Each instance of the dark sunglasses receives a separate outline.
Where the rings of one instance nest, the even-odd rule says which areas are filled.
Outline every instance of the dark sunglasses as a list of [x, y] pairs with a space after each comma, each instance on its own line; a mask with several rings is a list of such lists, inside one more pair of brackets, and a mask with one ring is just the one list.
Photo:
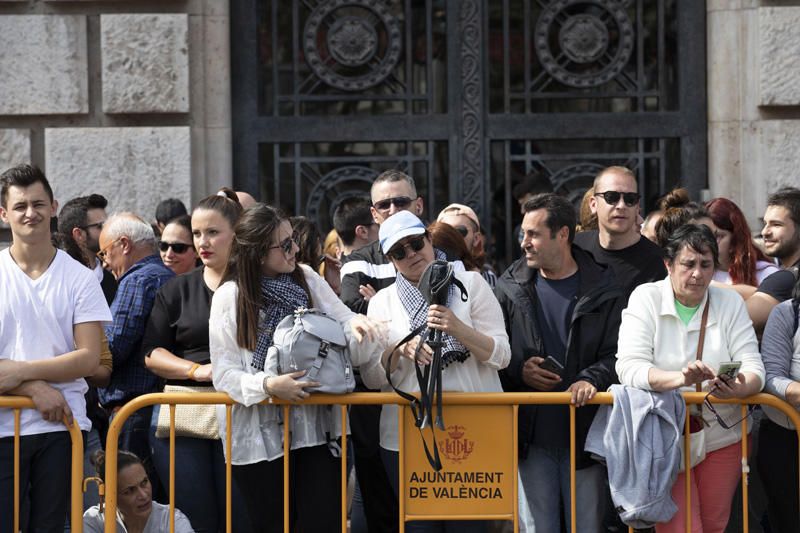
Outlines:
[[734, 422], [730, 422], [724, 419], [717, 411], [709, 398], [717, 389], [718, 387], [714, 386], [705, 397], [703, 403], [706, 408], [713, 414], [717, 422], [725, 429], [732, 429], [750, 416], [754, 409], [754, 405], [749, 405], [747, 413], [745, 416]]
[[454, 230], [455, 228], [462, 236], [463, 237], [467, 237], [469, 233], [469, 229], [466, 226], [462, 225], [457, 225], [459, 226], [454, 226]]
[[282, 241], [277, 245], [266, 248], [269, 250], [276, 248], [280, 248], [285, 255], [290, 255], [293, 249], [293, 245], [297, 244], [297, 238], [294, 236], [290, 236]]
[[102, 230], [105, 221], [102, 221], [94, 223], [85, 225], [79, 227], [85, 231], [92, 227], [96, 227], [98, 230]]
[[167, 252], [169, 248], [172, 248], [173, 252], [177, 254], [182, 254], [186, 252], [190, 247], [193, 247], [193, 245], [185, 243], [178, 243], [180, 242], [172, 243], [164, 241], [160, 241], [158, 244], [159, 250], [162, 252]]
[[425, 235], [423, 235], [409, 240], [404, 244], [394, 247], [386, 253], [387, 256], [398, 261], [405, 259], [406, 255], [406, 248], [410, 248], [412, 251], [417, 252], [421, 251], [425, 245]]
[[399, 197], [390, 198], [378, 201], [373, 206], [376, 210], [381, 211], [387, 211], [390, 207], [392, 205], [399, 209], [404, 209], [408, 207], [414, 199], [408, 197], [403, 196]]
[[595, 193], [594, 196], [599, 196], [603, 198], [607, 204], [614, 206], [619, 202], [620, 198], [622, 198], [626, 206], [631, 207], [639, 203], [640, 198], [640, 194], [632, 192], [605, 191], [601, 193]]

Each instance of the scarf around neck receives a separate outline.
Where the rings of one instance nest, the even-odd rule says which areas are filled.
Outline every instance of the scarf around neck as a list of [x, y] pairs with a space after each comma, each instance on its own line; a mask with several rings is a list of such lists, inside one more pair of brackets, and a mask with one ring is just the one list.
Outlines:
[[253, 353], [253, 359], [251, 365], [255, 370], [263, 371], [265, 364], [268, 350], [273, 342], [273, 334], [276, 327], [282, 319], [294, 313], [297, 308], [309, 306], [308, 297], [304, 289], [292, 278], [291, 274], [281, 274], [273, 279], [262, 275], [261, 282], [262, 305], [259, 312], [257, 345]]

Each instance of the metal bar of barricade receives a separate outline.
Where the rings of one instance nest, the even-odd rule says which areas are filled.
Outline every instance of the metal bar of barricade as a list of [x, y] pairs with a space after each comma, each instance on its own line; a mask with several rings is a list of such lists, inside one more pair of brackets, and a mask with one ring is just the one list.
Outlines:
[[[82, 533], [83, 529], [83, 467], [84, 457], [83, 436], [76, 420], [70, 426], [65, 417], [63, 421], [70, 435], [71, 445], [70, 474], [71, 480], [69, 485], [70, 503], [70, 515], [71, 530], [75, 533]], [[0, 395], [0, 409], [13, 409], [13, 426], [14, 430], [13, 441], [13, 499], [12, 524], [15, 531], [20, 531], [20, 505], [21, 499], [19, 478], [20, 480], [21, 426], [21, 409], [35, 409], [35, 405], [31, 398], [20, 396], [10, 396]]]
[[232, 533], [232, 445], [232, 404], [226, 405], [226, 424], [225, 447], [226, 451], [225, 455], [226, 459], [226, 533]]
[[342, 443], [340, 461], [341, 471], [340, 478], [341, 502], [341, 532], [347, 532], [347, 483], [348, 479], [347, 462], [347, 449], [348, 445], [347, 432], [347, 405], [341, 405], [340, 407], [341, 429], [342, 427], [341, 436]]
[[284, 533], [290, 533], [290, 467], [290, 449], [291, 445], [290, 428], [290, 405], [286, 403], [283, 407], [284, 430], [283, 443], [284, 450], [283, 459], [283, 485], [284, 489], [283, 508]]
[[742, 438], [741, 443], [742, 457], [741, 461], [742, 475], [742, 515], [743, 533], [749, 533], [749, 512], [748, 505], [749, 501], [748, 482], [749, 467], [748, 460], [749, 453], [748, 448], [748, 434], [747, 427], [748, 421], [747, 416], [748, 406], [741, 405], [742, 424], [741, 431]]
[[[117, 506], [117, 481], [116, 477], [118, 442], [118, 437], [124, 423], [131, 414], [140, 408], [160, 403], [177, 404], [222, 404], [228, 407], [228, 419], [226, 441], [229, 463], [231, 447], [230, 407], [235, 403], [224, 393], [159, 393], [141, 396], [131, 401], [120, 409], [110, 425], [106, 447], [106, 514], [114, 516]], [[442, 397], [445, 405], [570, 405], [571, 393], [447, 393]], [[403, 441], [403, 421], [407, 403], [393, 393], [354, 393], [346, 395], [314, 395], [303, 401], [302, 405], [377, 405], [394, 404], [399, 405], [399, 442]], [[771, 406], [783, 412], [795, 425], [800, 443], [800, 413], [787, 403], [771, 395], [758, 394], [742, 399], [718, 399], [711, 396], [711, 403], [751, 405], [758, 404]], [[284, 487], [288, 496], [288, 458], [290, 443], [285, 432], [284, 445]], [[264, 403], [283, 406], [285, 422], [284, 431], [288, 433], [289, 407], [293, 402], [272, 399]], [[684, 459], [688, 480], [690, 473], [688, 417], [684, 439], [685, 452]], [[683, 396], [687, 404], [702, 404], [705, 393], [687, 392]], [[613, 404], [613, 396], [609, 393], [598, 393], [588, 404]], [[571, 512], [573, 525], [575, 521], [575, 471], [571, 471], [570, 492], [572, 496]], [[571, 464], [575, 462], [574, 437], [574, 425], [575, 407], [571, 406]], [[399, 500], [400, 516], [400, 532], [404, 531], [405, 509], [403, 496]], [[432, 519], [476, 519], [472, 514], [455, 516], [426, 517]], [[284, 499], [284, 530], [288, 532], [288, 498]], [[403, 449], [401, 445], [399, 466], [402, 496], [403, 470]], [[691, 527], [691, 504], [687, 508], [687, 527]], [[115, 523], [107, 523], [105, 531], [111, 533], [115, 532]], [[690, 504], [690, 487], [687, 487], [687, 497]], [[230, 483], [230, 465], [226, 465], [228, 469], [228, 483]], [[482, 519], [501, 518], [483, 515]], [[509, 515], [502, 515], [502, 519], [509, 519]], [[516, 460], [513, 467], [518, 470]], [[518, 501], [515, 517], [518, 512]]]
[[571, 531], [577, 531], [577, 520], [576, 483], [576, 432], [575, 428], [576, 416], [576, 405], [569, 403], [570, 433], [569, 441], [570, 449], [570, 513]]
[[[405, 533], [405, 500], [404, 496], [405, 492], [405, 477], [404, 458], [405, 452], [403, 446], [398, 446], [398, 489], [399, 529], [399, 533]], [[404, 442], [405, 436], [404, 432], [405, 426], [404, 422], [407, 412], [408, 407], [405, 405], [399, 405], [397, 410], [398, 414], [398, 443]]]
[[175, 415], [176, 405], [170, 403], [169, 408], [169, 432], [169, 493], [169, 533], [174, 533], [175, 523], [175, 463]]
[[691, 512], [691, 458], [690, 453], [691, 445], [690, 416], [687, 406], [687, 410], [684, 422], [684, 446], [683, 450], [684, 466], [685, 498], [685, 505], [686, 513], [685, 520], [687, 533], [691, 533], [691, 525], [692, 521]]

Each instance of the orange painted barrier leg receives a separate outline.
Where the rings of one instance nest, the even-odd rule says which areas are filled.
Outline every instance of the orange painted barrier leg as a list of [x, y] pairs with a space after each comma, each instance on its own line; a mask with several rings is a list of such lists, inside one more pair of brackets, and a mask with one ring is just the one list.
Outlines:
[[169, 483], [169, 511], [170, 515], [169, 522], [169, 529], [170, 533], [174, 533], [175, 529], [175, 443], [175, 414], [176, 404], [169, 404], [170, 414], [169, 454], [169, 474], [170, 478]]
[[342, 442], [340, 462], [341, 468], [341, 533], [347, 533], [347, 481], [348, 477], [347, 466], [347, 448], [348, 444], [347, 433], [347, 405], [340, 405], [342, 434], [341, 437]]
[[570, 507], [571, 532], [577, 532], [576, 493], [576, 437], [575, 432], [576, 412], [576, 408], [574, 404], [569, 404], [570, 424], [570, 500], [571, 498]]
[[226, 407], [226, 462], [226, 533], [232, 533], [232, 447], [232, 429], [231, 425], [232, 415], [232, 405], [228, 404]]
[[749, 500], [748, 483], [749, 470], [748, 455], [748, 425], [747, 413], [748, 409], [747, 405], [741, 404], [742, 425], [741, 429], [742, 439], [742, 461], [741, 465], [742, 471], [742, 513], [743, 533], [749, 533], [749, 511], [748, 504]]

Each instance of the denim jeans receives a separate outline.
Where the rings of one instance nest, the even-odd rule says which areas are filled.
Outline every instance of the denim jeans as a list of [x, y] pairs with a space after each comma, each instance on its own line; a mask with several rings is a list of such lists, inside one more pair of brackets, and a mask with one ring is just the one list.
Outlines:
[[[25, 531], [48, 532], [62, 532], [68, 510], [71, 455], [71, 442], [69, 432], [60, 431], [20, 437], [19, 475], [20, 501], [24, 501], [26, 493], [30, 504], [29, 517]], [[11, 533], [13, 529], [14, 443], [13, 437], [0, 438], [0, 533]], [[20, 524], [26, 524], [25, 513], [20, 509]]]
[[[183, 512], [189, 519], [196, 533], [211, 533], [225, 531], [226, 521], [225, 462], [221, 440], [175, 437], [175, 507]], [[169, 438], [156, 438], [155, 433], [160, 406], [153, 407], [150, 436], [154, 466], [167, 491], [169, 487]], [[247, 533], [253, 530], [235, 482], [232, 487], [232, 531]]]
[[[532, 446], [526, 459], [519, 462], [519, 471], [534, 523], [537, 532], [557, 532], [561, 530], [560, 499], [563, 503], [565, 530], [570, 533], [570, 462], [568, 449], [537, 447]], [[600, 464], [576, 471], [576, 495], [577, 531], [581, 533], [592, 533], [601, 531], [605, 507], [605, 469]]]

